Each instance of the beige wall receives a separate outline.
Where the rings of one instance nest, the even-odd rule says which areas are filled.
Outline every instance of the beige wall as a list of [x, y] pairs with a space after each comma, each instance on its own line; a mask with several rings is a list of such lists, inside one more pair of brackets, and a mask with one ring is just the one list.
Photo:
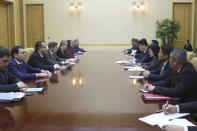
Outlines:
[[[194, 0], [145, 0], [147, 10], [143, 13], [138, 12], [138, 13], [131, 10], [131, 5], [134, 0], [79, 0], [75, 1], [71, 0], [24, 0], [24, 4], [42, 3], [44, 4], [45, 24], [45, 41], [59, 41], [63, 39], [72, 39], [79, 38], [81, 41], [81, 43], [88, 44], [129, 44], [132, 37], [141, 38], [147, 38], [149, 42], [150, 40], [155, 39], [155, 24], [156, 20], [167, 18], [172, 18], [172, 2], [191, 2]], [[83, 6], [83, 10], [79, 13], [71, 13], [69, 10], [69, 4], [72, 2], [82, 2]]]
[[14, 2], [15, 6], [14, 5], [15, 9], [15, 32], [16, 36], [15, 34], [16, 40], [16, 45], [20, 45], [24, 46], [24, 30], [23, 26], [24, 28], [23, 21], [23, 5], [22, 7], [23, 3], [23, 0], [15, 0], [15, 4]]
[[193, 40], [194, 44], [192, 45], [194, 45], [194, 49], [197, 48], [197, 1], [195, 0], [194, 3], [194, 7], [193, 5], [194, 9], [193, 10], [194, 14], [193, 21], [194, 19], [193, 28], [193, 33], [194, 35]]

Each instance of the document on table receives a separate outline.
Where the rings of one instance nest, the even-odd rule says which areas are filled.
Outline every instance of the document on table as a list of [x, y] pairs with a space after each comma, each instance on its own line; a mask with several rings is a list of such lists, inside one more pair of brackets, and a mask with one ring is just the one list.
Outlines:
[[29, 92], [40, 92], [44, 89], [42, 88], [28, 88], [24, 91]]
[[120, 64], [129, 63], [131, 61], [118, 61], [115, 63]]
[[8, 93], [0, 93], [0, 101], [3, 101], [1, 102], [6, 101], [18, 101], [22, 98], [24, 97], [25, 93], [19, 92], [10, 92]]
[[141, 68], [130, 68], [126, 71], [134, 72], [135, 71], [140, 71], [141, 72], [146, 70], [144, 69], [140, 67]]
[[129, 69], [134, 67], [141, 68], [139, 65], [133, 65], [131, 66], [124, 66], [124, 69]]
[[165, 115], [162, 111], [161, 113], [155, 114], [150, 115], [142, 118], [139, 118], [139, 120], [151, 125], [155, 125], [164, 121], [166, 121], [181, 117], [188, 115], [190, 114], [188, 113], [177, 113]]
[[196, 126], [194, 124], [185, 119], [175, 119], [171, 120], [168, 120], [162, 121], [156, 124], [161, 128], [163, 127], [161, 126], [167, 125], [171, 125], [184, 126]]
[[130, 79], [144, 79], [144, 76], [129, 76]]

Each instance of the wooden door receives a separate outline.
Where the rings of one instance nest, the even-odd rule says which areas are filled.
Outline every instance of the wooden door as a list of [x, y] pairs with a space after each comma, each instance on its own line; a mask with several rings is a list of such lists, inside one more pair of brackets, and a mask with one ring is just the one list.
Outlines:
[[43, 5], [38, 4], [40, 5], [35, 4], [37, 5], [27, 5], [27, 47], [34, 47], [34, 46], [36, 42], [41, 40], [44, 41], [44, 20]]
[[190, 40], [191, 42], [192, 21], [192, 14], [191, 3], [174, 3], [173, 6], [173, 19], [178, 22], [179, 22], [181, 27], [180, 31], [177, 34], [178, 38], [174, 40], [174, 47], [177, 48], [183, 48], [184, 46], [185, 39], [186, 40]]
[[0, 46], [4, 46], [9, 47], [9, 38], [8, 23], [8, 14], [7, 5], [5, 4], [0, 4]]
[[0, 46], [4, 46], [11, 49], [15, 44], [15, 38], [14, 21], [14, 12], [13, 3], [8, 2], [0, 1]]

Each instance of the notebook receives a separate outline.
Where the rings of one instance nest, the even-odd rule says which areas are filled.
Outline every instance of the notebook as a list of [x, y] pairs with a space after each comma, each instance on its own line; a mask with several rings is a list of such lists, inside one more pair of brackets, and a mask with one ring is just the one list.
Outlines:
[[6, 102], [19, 101], [25, 96], [25, 93], [19, 92], [11, 92], [7, 93], [0, 93], [0, 102]]
[[141, 96], [143, 100], [178, 100], [178, 98], [173, 98], [166, 96], [157, 94], [147, 93], [142, 93], [142, 96]]

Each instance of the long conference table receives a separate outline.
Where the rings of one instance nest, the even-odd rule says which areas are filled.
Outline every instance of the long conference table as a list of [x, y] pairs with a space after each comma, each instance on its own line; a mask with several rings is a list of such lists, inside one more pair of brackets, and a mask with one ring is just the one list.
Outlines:
[[58, 130], [79, 131], [121, 131], [157, 131], [162, 130], [158, 127], [149, 125], [138, 120], [138, 118], [155, 113], [159, 108], [159, 104], [145, 104], [141, 99], [141, 93], [137, 90], [143, 86], [128, 78], [132, 73], [123, 70], [123, 67], [115, 63], [117, 60], [127, 60], [125, 56], [119, 50], [113, 49], [111, 51], [110, 47], [104, 47], [104, 50], [90, 50], [82, 56], [77, 64], [64, 70], [59, 71], [55, 71], [51, 78], [47, 79], [27, 80], [26, 82], [29, 87], [42, 87], [44, 88], [42, 92], [34, 92], [32, 96], [27, 96], [19, 102], [4, 103], [0, 103], [0, 130], [22, 130], [39, 131], [50, 130], [54, 131]]

